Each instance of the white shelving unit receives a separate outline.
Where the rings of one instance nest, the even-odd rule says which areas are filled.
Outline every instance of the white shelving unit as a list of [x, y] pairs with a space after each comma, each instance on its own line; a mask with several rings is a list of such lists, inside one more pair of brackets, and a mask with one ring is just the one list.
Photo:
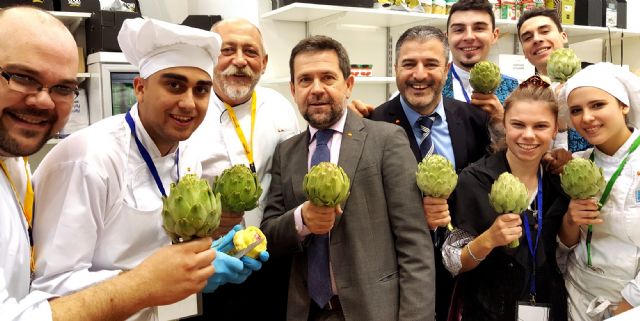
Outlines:
[[[312, 24], [334, 23], [341, 24], [380, 27], [395, 27], [420, 23], [434, 26], [444, 30], [446, 27], [447, 15], [417, 13], [383, 9], [348, 7], [301, 3], [294, 3], [263, 14], [262, 19], [283, 21], [304, 22]], [[608, 39], [610, 32], [612, 41], [622, 38], [640, 37], [640, 30], [633, 30], [613, 28], [572, 25], [562, 25], [568, 35], [571, 42], [579, 42], [592, 39]], [[500, 28], [501, 35], [511, 35], [516, 34], [516, 21], [510, 20], [496, 19], [496, 27]]]
[[50, 11], [50, 13], [63, 22], [72, 33], [75, 33], [82, 22], [87, 18], [91, 17], [91, 13], [79, 12], [68, 12], [54, 11]]

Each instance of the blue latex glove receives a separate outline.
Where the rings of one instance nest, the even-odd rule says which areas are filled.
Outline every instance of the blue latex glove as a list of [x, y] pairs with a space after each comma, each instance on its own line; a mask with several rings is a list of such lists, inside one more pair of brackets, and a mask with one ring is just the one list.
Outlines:
[[229, 282], [234, 283], [240, 283], [244, 282], [250, 273], [247, 274], [244, 270], [244, 265], [242, 261], [217, 250], [216, 256], [213, 262], [213, 265], [215, 269], [215, 273], [210, 277], [203, 291], [205, 293], [210, 293], [215, 291], [219, 286]]
[[237, 284], [242, 283], [247, 279], [252, 272], [261, 269], [262, 263], [267, 261], [270, 255], [266, 250], [260, 253], [258, 260], [245, 256], [240, 259], [235, 258], [225, 253], [234, 249], [233, 238], [236, 232], [242, 229], [241, 225], [237, 225], [232, 229], [226, 235], [213, 242], [211, 248], [216, 249], [216, 257], [213, 263], [216, 272], [209, 279], [207, 285], [203, 291], [205, 293], [209, 293], [213, 292], [221, 285], [228, 283], [233, 283]]

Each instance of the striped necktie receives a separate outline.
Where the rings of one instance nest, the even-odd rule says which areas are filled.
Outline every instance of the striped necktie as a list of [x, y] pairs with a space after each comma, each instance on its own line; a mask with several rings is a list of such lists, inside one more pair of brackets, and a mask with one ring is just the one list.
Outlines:
[[420, 141], [420, 149], [422, 158], [430, 156], [435, 153], [435, 147], [432, 141], [431, 136], [431, 129], [438, 115], [434, 113], [428, 116], [422, 116], [417, 120], [417, 124], [422, 132], [422, 137]]

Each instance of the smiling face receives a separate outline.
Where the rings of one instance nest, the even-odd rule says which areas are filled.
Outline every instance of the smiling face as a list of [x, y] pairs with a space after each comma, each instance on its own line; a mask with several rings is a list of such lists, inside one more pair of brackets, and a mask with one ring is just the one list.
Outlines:
[[405, 42], [400, 49], [395, 67], [396, 71], [396, 84], [401, 95], [415, 111], [423, 115], [427, 115], [433, 112], [433, 111], [440, 101], [442, 89], [445, 83], [449, 66], [446, 60], [445, 50], [443, 45], [438, 39], [430, 39], [425, 41], [410, 40]]
[[623, 104], [613, 96], [598, 88], [592, 87], [579, 87], [571, 91], [567, 99], [571, 121], [578, 133], [590, 143], [596, 146], [602, 151], [609, 155], [613, 155], [632, 133], [625, 124], [625, 116], [630, 112], [630, 107]]
[[447, 31], [447, 38], [453, 57], [453, 62], [459, 67], [463, 69], [468, 70], [478, 62], [487, 60], [491, 46], [497, 41], [499, 33], [498, 29], [494, 30], [491, 21], [491, 16], [486, 12], [479, 10], [467, 10], [465, 11], [457, 11], [452, 14], [449, 19], [449, 25]]
[[547, 102], [532, 100], [527, 100], [514, 101], [505, 113], [504, 119], [506, 142], [508, 148], [507, 153], [515, 156], [515, 158], [524, 163], [538, 164], [545, 152], [547, 152], [557, 132], [556, 115], [552, 110]]
[[[58, 85], [76, 88], [77, 84], [76, 76], [78, 59], [76, 44], [68, 30], [54, 18], [44, 13], [30, 9], [14, 9], [5, 11], [0, 20], [0, 66], [5, 72], [36, 81], [48, 88]], [[10, 89], [6, 78], [0, 78], [0, 156], [27, 156], [38, 151], [53, 134], [61, 130], [68, 118], [73, 101], [53, 101], [47, 90], [40, 91], [36, 94], [26, 94]]]
[[234, 106], [243, 103], [249, 99], [255, 87], [266, 68], [268, 57], [263, 47], [261, 34], [257, 28], [246, 20], [238, 19], [229, 19], [215, 25], [212, 31], [219, 33], [223, 41], [219, 58], [214, 71], [215, 78], [214, 91], [224, 102]]
[[334, 50], [303, 52], [296, 55], [293, 62], [293, 81], [290, 85], [292, 94], [303, 118], [312, 126], [319, 129], [325, 129], [330, 127], [342, 116], [354, 84], [354, 78], [350, 75], [345, 80], [340, 68], [338, 56]]
[[567, 36], [565, 32], [560, 32], [551, 18], [544, 16], [535, 16], [525, 21], [522, 25], [519, 32], [519, 36], [522, 46], [523, 53], [529, 62], [536, 67], [537, 70], [544, 75], [547, 75], [546, 65], [552, 51], [556, 49], [563, 48], [565, 43], [567, 43]]
[[138, 78], [134, 79], [134, 87], [138, 103], [140, 119], [145, 129], [156, 144], [162, 155], [167, 154], [179, 141], [186, 140], [200, 124], [204, 118], [207, 110], [212, 84], [210, 76], [203, 70], [193, 67], [175, 67], [165, 69], [154, 73], [146, 79]]

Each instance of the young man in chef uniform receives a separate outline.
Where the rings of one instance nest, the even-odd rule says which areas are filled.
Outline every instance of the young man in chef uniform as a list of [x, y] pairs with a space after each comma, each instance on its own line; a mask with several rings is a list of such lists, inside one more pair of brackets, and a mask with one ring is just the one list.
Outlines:
[[[46, 157], [34, 175], [37, 208], [34, 233], [35, 249], [43, 253], [37, 255], [36, 272], [33, 288], [57, 294], [66, 294], [111, 278], [134, 267], [159, 248], [171, 242], [162, 227], [162, 199], [170, 192], [170, 185], [186, 174], [200, 174], [199, 166], [185, 162], [191, 147], [183, 143], [200, 124], [206, 114], [212, 83], [212, 73], [220, 48], [220, 36], [210, 32], [150, 19], [137, 18], [125, 21], [118, 37], [119, 44], [128, 61], [139, 68], [140, 74], [133, 82], [137, 103], [124, 115], [117, 115], [99, 122], [63, 140]], [[205, 291], [211, 291], [226, 282], [242, 282], [254, 270], [260, 268], [260, 262], [249, 258], [236, 259], [218, 251], [214, 263], [216, 273], [209, 280]], [[130, 320], [157, 320], [157, 308], [141, 310]]]

